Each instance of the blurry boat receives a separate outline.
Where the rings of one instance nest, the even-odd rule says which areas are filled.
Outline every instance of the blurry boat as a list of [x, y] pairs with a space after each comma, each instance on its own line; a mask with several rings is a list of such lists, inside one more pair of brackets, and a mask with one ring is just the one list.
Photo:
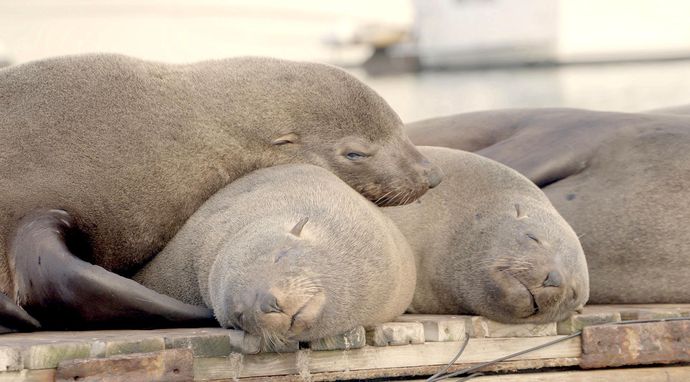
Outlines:
[[375, 48], [375, 54], [364, 65], [365, 69], [379, 70], [390, 64], [393, 68], [428, 69], [490, 67], [546, 64], [550, 65], [680, 59], [690, 58], [690, 28], [688, 22], [690, 3], [684, 0], [669, 0], [661, 3], [653, 0], [626, 1], [614, 0], [604, 2], [593, 0], [414, 0], [414, 23], [403, 32], [399, 26], [368, 25], [351, 33], [350, 39], [341, 39], [340, 44], [369, 44]]

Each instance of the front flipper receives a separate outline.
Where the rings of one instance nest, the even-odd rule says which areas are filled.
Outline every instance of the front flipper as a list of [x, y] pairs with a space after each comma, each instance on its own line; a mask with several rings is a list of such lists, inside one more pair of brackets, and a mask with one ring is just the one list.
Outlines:
[[0, 293], [0, 333], [31, 331], [41, 328], [39, 322], [32, 317], [25, 311], [4, 294]]
[[580, 134], [576, 131], [565, 129], [559, 130], [538, 127], [526, 128], [507, 139], [475, 152], [478, 154], [497, 161], [518, 171], [541, 188], [584, 170], [587, 166], [595, 146], [591, 143], [587, 142], [590, 138], [585, 134]]
[[68, 248], [67, 240], [74, 225], [71, 216], [62, 210], [40, 210], [22, 219], [10, 245], [10, 259], [14, 266], [15, 289], [17, 302], [28, 312], [39, 320], [44, 328], [62, 329], [129, 328], [143, 328], [181, 326], [217, 326], [212, 311], [204, 307], [189, 305], [151, 290], [133, 281], [86, 262], [74, 256]]

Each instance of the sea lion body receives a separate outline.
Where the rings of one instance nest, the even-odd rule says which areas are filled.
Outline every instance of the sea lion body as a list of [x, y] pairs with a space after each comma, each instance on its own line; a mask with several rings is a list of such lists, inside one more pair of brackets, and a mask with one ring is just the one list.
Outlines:
[[649, 113], [668, 114], [677, 115], [681, 115], [690, 116], [690, 105], [686, 104], [687, 105], [682, 105], [651, 110], [647, 112]]
[[391, 220], [384, 216], [379, 209], [326, 170], [312, 165], [284, 165], [256, 171], [223, 188], [200, 207], [160, 253], [133, 278], [145, 286], [189, 304], [204, 305], [212, 308], [219, 323], [225, 327], [238, 327], [262, 336], [270, 342], [314, 339], [343, 332], [359, 325], [369, 325], [389, 320], [404, 312], [412, 298], [415, 281], [414, 261], [409, 245]]
[[405, 206], [384, 208], [384, 212], [396, 223], [408, 240], [415, 254], [418, 278], [415, 295], [409, 310], [415, 313], [444, 314], [480, 314], [498, 321], [514, 323], [527, 322], [551, 322], [565, 318], [588, 300], [588, 278], [585, 258], [575, 233], [536, 186], [523, 176], [508, 167], [471, 153], [436, 147], [418, 147], [421, 152], [440, 167], [444, 173], [444, 182], [414, 203]]
[[[81, 235], [69, 247], [81, 258], [118, 273], [127, 274], [159, 251], [202, 202], [229, 182], [253, 170], [284, 163], [311, 163], [329, 169], [358, 191], [382, 204], [397, 204], [415, 199], [441, 179], [436, 169], [417, 152], [402, 131], [402, 123], [388, 105], [368, 87], [341, 70], [326, 65], [257, 58], [238, 58], [183, 65], [155, 63], [117, 55], [90, 55], [48, 59], [0, 70], [0, 291], [12, 294], [9, 264], [5, 261], [8, 241], [19, 219], [37, 208], [62, 209], [72, 216]], [[399, 195], [395, 201], [385, 195]], [[348, 158], [353, 152], [362, 156]]]
[[[687, 228], [690, 222], [690, 117], [681, 115], [641, 113], [620, 113], [567, 109], [535, 109], [531, 110], [504, 110], [463, 114], [412, 124], [408, 130], [414, 142], [457, 148], [472, 148], [477, 153], [499, 161], [520, 171], [538, 184], [556, 208], [579, 235], [590, 268], [590, 303], [681, 303], [690, 301], [690, 232]], [[463, 138], [468, 131], [485, 140], [480, 146]]]

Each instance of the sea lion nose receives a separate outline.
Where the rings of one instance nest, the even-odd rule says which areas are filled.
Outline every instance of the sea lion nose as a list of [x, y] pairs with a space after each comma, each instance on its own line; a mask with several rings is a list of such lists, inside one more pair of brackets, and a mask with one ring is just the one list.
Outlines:
[[265, 293], [259, 297], [260, 305], [260, 310], [264, 313], [278, 313], [282, 311], [278, 305], [277, 299], [274, 295], [269, 293]]
[[562, 283], [562, 277], [559, 272], [555, 271], [550, 271], [547, 276], [543, 283], [544, 288], [545, 287], [560, 287]]
[[436, 187], [441, 183], [444, 175], [441, 169], [437, 166], [425, 159], [420, 162], [424, 168], [424, 173], [426, 176], [429, 188], [431, 189]]
[[443, 176], [440, 170], [436, 171], [432, 171], [428, 176], [429, 187], [430, 189], [434, 188], [440, 184], [443, 178]]

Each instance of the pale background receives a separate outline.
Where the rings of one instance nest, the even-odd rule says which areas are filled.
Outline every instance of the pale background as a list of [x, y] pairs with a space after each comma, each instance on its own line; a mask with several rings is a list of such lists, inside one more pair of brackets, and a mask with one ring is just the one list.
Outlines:
[[[678, 0], [660, 1], [530, 0], [336, 0], [195, 0], [158, 1], [154, 0], [0, 0], [0, 47], [15, 64], [51, 56], [92, 52], [117, 52], [148, 59], [172, 62], [186, 62], [241, 55], [261, 55], [341, 64], [382, 94], [405, 121], [475, 110], [514, 107], [576, 107], [607, 110], [634, 111], [690, 103], [690, 61], [676, 59], [690, 53], [690, 2]], [[520, 31], [529, 39], [553, 45], [552, 53], [559, 58], [586, 61], [590, 58], [629, 56], [644, 59], [657, 53], [663, 61], [557, 66], [532, 66], [463, 70], [431, 70], [373, 76], [353, 65], [364, 60], [373, 51], [369, 45], [357, 45], [340, 48], [324, 44], [325, 40], [348, 39], [360, 25], [370, 25], [417, 30], [417, 39], [432, 48], [449, 38], [453, 44], [478, 48], [475, 58], [488, 58], [491, 52], [478, 49], [490, 39], [511, 39]], [[424, 20], [419, 17], [419, 6], [436, 9], [455, 6], [461, 2], [464, 8], [452, 8]], [[504, 4], [514, 10], [501, 12], [494, 10]], [[539, 5], [539, 13], [529, 11]]]

